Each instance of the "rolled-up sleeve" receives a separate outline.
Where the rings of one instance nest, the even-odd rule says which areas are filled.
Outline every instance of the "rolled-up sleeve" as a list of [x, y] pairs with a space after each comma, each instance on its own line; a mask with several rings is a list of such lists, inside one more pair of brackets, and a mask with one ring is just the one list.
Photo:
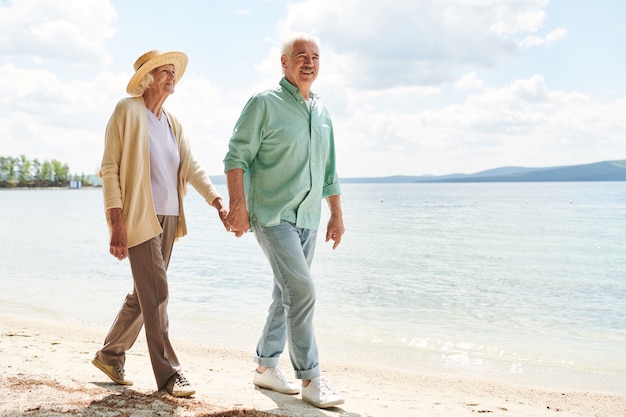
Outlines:
[[234, 128], [229, 144], [229, 149], [224, 161], [224, 172], [234, 169], [241, 169], [246, 171], [251, 163], [257, 155], [261, 142], [263, 121], [266, 113], [262, 102], [254, 95], [246, 104]]

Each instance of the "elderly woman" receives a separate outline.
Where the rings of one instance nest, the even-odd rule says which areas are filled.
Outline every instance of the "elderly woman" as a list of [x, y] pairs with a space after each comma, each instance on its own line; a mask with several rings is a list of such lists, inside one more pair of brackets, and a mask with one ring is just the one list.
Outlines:
[[128, 294], [102, 346], [91, 362], [117, 384], [133, 385], [124, 375], [125, 353], [135, 342], [144, 324], [149, 353], [158, 389], [166, 389], [169, 394], [178, 397], [187, 397], [196, 393], [181, 372], [181, 367], [168, 337], [168, 286], [166, 273], [174, 241], [187, 233], [183, 205], [187, 184], [191, 184], [217, 212], [223, 224], [228, 211], [222, 204], [222, 199], [205, 171], [192, 155], [188, 140], [178, 119], [161, 106], [172, 92], [186, 70], [187, 56], [180, 52], [149, 51], [138, 58], [134, 65], [135, 72], [127, 85], [127, 92], [132, 96], [119, 101], [107, 125], [105, 136], [105, 146], [100, 173], [102, 179], [105, 211], [110, 233], [110, 253], [120, 261], [128, 257], [134, 282], [132, 293]]

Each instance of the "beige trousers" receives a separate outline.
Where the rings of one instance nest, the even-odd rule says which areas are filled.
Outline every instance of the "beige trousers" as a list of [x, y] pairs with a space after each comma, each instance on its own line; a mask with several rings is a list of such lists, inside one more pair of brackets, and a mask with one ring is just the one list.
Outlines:
[[175, 238], [178, 220], [178, 216], [158, 216], [163, 230], [162, 234], [129, 249], [129, 257], [134, 283], [133, 292], [127, 296], [104, 342], [104, 346], [96, 354], [97, 359], [108, 365], [125, 365], [126, 351], [132, 347], [144, 325], [149, 353], [158, 389], [164, 388], [169, 378], [182, 369], [169, 340], [168, 330], [169, 326], [167, 313], [168, 293], [167, 270]]

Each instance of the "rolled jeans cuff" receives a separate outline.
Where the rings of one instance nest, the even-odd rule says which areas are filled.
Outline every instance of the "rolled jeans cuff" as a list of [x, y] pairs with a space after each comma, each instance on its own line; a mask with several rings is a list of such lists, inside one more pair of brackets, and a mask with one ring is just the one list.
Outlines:
[[[311, 380], [320, 376], [321, 372], [319, 365], [317, 365], [313, 368], [308, 370], [299, 371], [295, 371], [295, 378], [302, 380]], [[256, 355], [252, 358], [257, 365], [270, 368], [274, 368], [279, 366], [279, 357], [263, 358]]]

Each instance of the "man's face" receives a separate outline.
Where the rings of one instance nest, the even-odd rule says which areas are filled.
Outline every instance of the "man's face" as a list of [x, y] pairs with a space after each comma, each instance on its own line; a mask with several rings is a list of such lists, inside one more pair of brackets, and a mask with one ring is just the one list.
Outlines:
[[317, 77], [319, 69], [319, 51], [317, 46], [314, 42], [302, 41], [296, 41], [293, 46], [292, 52], [290, 56], [282, 55], [281, 60], [285, 77], [288, 81], [302, 90], [308, 90]]

